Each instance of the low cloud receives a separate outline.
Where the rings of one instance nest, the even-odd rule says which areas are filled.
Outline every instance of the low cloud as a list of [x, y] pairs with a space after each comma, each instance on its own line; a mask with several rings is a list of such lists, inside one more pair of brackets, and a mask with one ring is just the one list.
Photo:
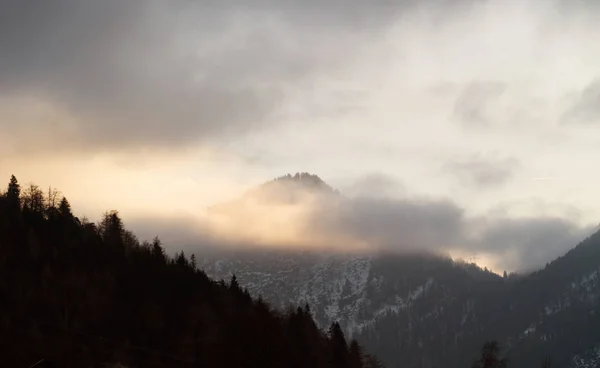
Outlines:
[[469, 158], [450, 161], [444, 164], [442, 168], [443, 172], [454, 177], [463, 185], [477, 189], [489, 189], [502, 186], [508, 182], [520, 167], [519, 161], [513, 158], [503, 158], [487, 157], [480, 155], [474, 155]]
[[592, 226], [582, 226], [563, 218], [547, 216], [533, 217], [506, 217], [491, 213], [473, 216], [451, 200], [423, 198], [410, 198], [396, 199], [370, 196], [348, 197], [315, 193], [296, 194], [287, 202], [281, 202], [281, 193], [277, 194], [277, 202], [267, 198], [263, 196], [232, 202], [220, 209], [218, 215], [200, 216], [193, 220], [162, 221], [140, 220], [134, 223], [134, 228], [146, 236], [160, 235], [170, 245], [192, 251], [219, 247], [252, 249], [275, 247], [281, 249], [318, 249], [340, 252], [376, 252], [380, 251], [405, 252], [433, 252], [480, 256], [489, 260], [488, 266], [496, 270], [528, 270], [539, 267], [566, 252], [594, 230]]
[[406, 189], [403, 183], [395, 177], [379, 172], [375, 172], [365, 175], [363, 175], [352, 183], [353, 184], [343, 189], [343, 192], [352, 197], [359, 197], [367, 195], [378, 198], [395, 198], [403, 196], [405, 193]]
[[561, 121], [564, 123], [595, 124], [600, 122], [600, 80], [594, 80], [589, 84], [574, 97], [575, 101], [572, 105], [563, 115]]
[[467, 127], [485, 127], [494, 123], [494, 117], [490, 112], [490, 105], [494, 103], [496, 99], [500, 97], [507, 87], [499, 82], [489, 82], [473, 82], [464, 87], [460, 93], [455, 103], [453, 113], [456, 120], [461, 124]]
[[592, 226], [580, 226], [566, 219], [548, 216], [542, 217], [486, 219], [485, 224], [478, 235], [474, 237], [469, 244], [473, 251], [489, 255], [496, 260], [497, 265], [514, 270], [530, 270], [542, 266], [546, 263], [562, 255], [572, 248], [597, 229]]

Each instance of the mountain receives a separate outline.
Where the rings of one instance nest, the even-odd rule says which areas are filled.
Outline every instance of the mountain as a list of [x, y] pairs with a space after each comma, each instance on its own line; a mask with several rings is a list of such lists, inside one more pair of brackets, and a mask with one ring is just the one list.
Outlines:
[[528, 275], [504, 278], [479, 267], [432, 254], [364, 253], [344, 254], [332, 252], [270, 250], [220, 251], [205, 253], [199, 264], [208, 275], [217, 279], [230, 277], [233, 272], [252, 295], [260, 295], [283, 311], [290, 305], [309, 304], [317, 325], [324, 327], [337, 320], [348, 336], [355, 338], [384, 361], [388, 367], [463, 367], [471, 365], [484, 341], [497, 340], [504, 346], [503, 354], [509, 358], [509, 367], [524, 367], [539, 366], [544, 358], [550, 357], [555, 367], [600, 368], [600, 233], [595, 233], [562, 257], [550, 263], [543, 269]]
[[288, 205], [301, 204], [305, 201], [316, 197], [317, 199], [334, 198], [340, 193], [323, 181], [319, 176], [304, 172], [299, 172], [293, 175], [289, 174], [274, 179], [249, 190], [239, 198], [232, 201], [215, 205], [209, 208], [209, 213], [215, 213], [226, 212], [230, 210], [239, 210], [244, 208], [251, 203], [267, 206], [270, 205]]
[[174, 256], [166, 255], [158, 237], [151, 242], [142, 242], [126, 228], [117, 211], [107, 212], [97, 225], [75, 217], [66, 198], [46, 197], [37, 186], [31, 185], [23, 193], [17, 180], [13, 175], [6, 193], [0, 193], [0, 353], [4, 367], [27, 367], [39, 361], [54, 367], [224, 367], [371, 368], [380, 367], [377, 360], [354, 341], [347, 340], [339, 324], [333, 322], [326, 331], [318, 329], [308, 309], [299, 306], [285, 313], [278, 312], [260, 298], [253, 299], [234, 277], [225, 282], [216, 282], [196, 267], [196, 257], [179, 253]]
[[260, 295], [283, 310], [288, 306], [309, 303], [317, 324], [324, 327], [337, 320], [349, 336], [355, 338], [383, 360], [390, 367], [414, 367], [467, 366], [477, 354], [482, 341], [496, 339], [508, 348], [506, 352], [513, 367], [527, 367], [538, 364], [548, 355], [560, 366], [582, 367], [586, 356], [598, 356], [600, 344], [600, 234], [595, 234], [566, 255], [550, 264], [543, 270], [515, 280], [509, 280], [475, 266], [455, 262], [450, 259], [429, 255], [403, 255], [397, 254], [361, 255], [321, 254], [313, 252], [253, 251], [209, 255], [201, 260], [201, 266], [208, 275], [217, 279], [235, 274], [252, 295]]

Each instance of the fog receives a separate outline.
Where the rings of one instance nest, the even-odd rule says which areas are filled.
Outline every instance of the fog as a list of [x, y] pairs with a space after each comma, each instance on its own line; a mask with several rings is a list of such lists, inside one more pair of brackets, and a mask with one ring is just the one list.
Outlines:
[[[164, 234], [177, 245], [207, 242], [309, 247], [444, 250], [493, 260], [495, 269], [521, 269], [541, 265], [577, 243], [598, 222], [600, 174], [592, 158], [600, 155], [600, 99], [598, 91], [600, 76], [600, 7], [594, 1], [530, 0], [516, 2], [499, 0], [364, 1], [257, 1], [251, 7], [240, 1], [199, 2], [180, 0], [83, 1], [67, 0], [42, 1], [0, 0], [0, 175], [60, 188], [82, 215], [97, 219], [103, 211], [115, 208], [140, 232]], [[207, 218], [206, 207], [233, 200], [245, 190], [286, 172], [315, 172], [341, 191], [343, 200], [314, 200], [283, 206], [253, 204], [229, 217]]]
[[597, 229], [593, 226], [582, 226], [559, 217], [508, 217], [491, 213], [470, 216], [454, 202], [446, 199], [414, 198], [390, 198], [362, 195], [348, 196], [330, 189], [309, 190], [295, 183], [275, 182], [248, 192], [239, 198], [213, 207], [193, 219], [140, 219], [132, 225], [147, 237], [161, 235], [171, 247], [201, 254], [207, 250], [263, 249], [296, 250], [366, 254], [428, 252], [480, 260], [479, 264], [495, 271], [527, 271], [540, 267], [569, 250]]

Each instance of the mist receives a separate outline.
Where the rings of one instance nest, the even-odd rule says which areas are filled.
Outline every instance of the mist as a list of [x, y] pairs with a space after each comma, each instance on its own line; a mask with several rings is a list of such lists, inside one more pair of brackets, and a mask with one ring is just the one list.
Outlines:
[[131, 225], [147, 238], [159, 234], [172, 249], [184, 249], [188, 252], [247, 250], [273, 249], [291, 251], [314, 251], [326, 253], [363, 254], [393, 253], [397, 254], [430, 253], [480, 260], [479, 264], [497, 272], [507, 271], [527, 271], [538, 268], [569, 250], [597, 229], [593, 225], [583, 226], [564, 218], [548, 216], [515, 218], [489, 213], [470, 216], [460, 206], [448, 199], [401, 197], [396, 198], [362, 195], [349, 196], [327, 189], [309, 190], [295, 183], [275, 182], [259, 187], [232, 201], [216, 205], [194, 218], [166, 219], [137, 219]]
[[[172, 238], [175, 246], [210, 242], [266, 246], [359, 249], [427, 250], [484, 255], [498, 264], [493, 268], [521, 269], [541, 265], [581, 240], [597, 223], [600, 175], [591, 158], [600, 154], [598, 81], [600, 77], [600, 8], [592, 1], [533, 0], [514, 2], [494, 0], [335, 2], [259, 1], [251, 8], [237, 1], [203, 2], [171, 1], [36, 1], [0, 0], [0, 102], [0, 174], [59, 188], [83, 214], [96, 220], [105, 209], [117, 208], [141, 232]], [[248, 204], [219, 219], [204, 214], [206, 207], [233, 200], [243, 191], [275, 176], [301, 169], [322, 175], [343, 194], [339, 199], [310, 199], [290, 205]]]

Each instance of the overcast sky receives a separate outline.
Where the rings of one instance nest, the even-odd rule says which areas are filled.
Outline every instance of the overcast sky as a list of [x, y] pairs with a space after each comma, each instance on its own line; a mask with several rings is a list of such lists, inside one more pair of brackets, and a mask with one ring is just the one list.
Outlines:
[[[600, 172], [597, 168], [600, 151], [600, 4], [591, 0], [431, 0], [317, 1], [297, 0], [217, 1], [173, 0], [0, 0], [0, 172], [7, 180], [13, 172], [22, 182], [56, 186], [66, 194], [79, 214], [94, 218], [107, 209], [118, 208], [128, 220], [146, 216], [194, 216], [208, 205], [228, 199], [257, 184], [288, 172], [305, 171], [315, 173], [346, 194], [370, 198], [384, 217], [393, 216], [400, 209], [419, 214], [427, 230], [441, 217], [460, 213], [462, 231], [473, 232], [487, 223], [476, 246], [464, 246], [469, 251], [488, 252], [501, 267], [522, 268], [545, 262], [570, 247], [600, 221]], [[444, 203], [441, 216], [432, 204]], [[434, 240], [439, 248], [446, 232]]]

